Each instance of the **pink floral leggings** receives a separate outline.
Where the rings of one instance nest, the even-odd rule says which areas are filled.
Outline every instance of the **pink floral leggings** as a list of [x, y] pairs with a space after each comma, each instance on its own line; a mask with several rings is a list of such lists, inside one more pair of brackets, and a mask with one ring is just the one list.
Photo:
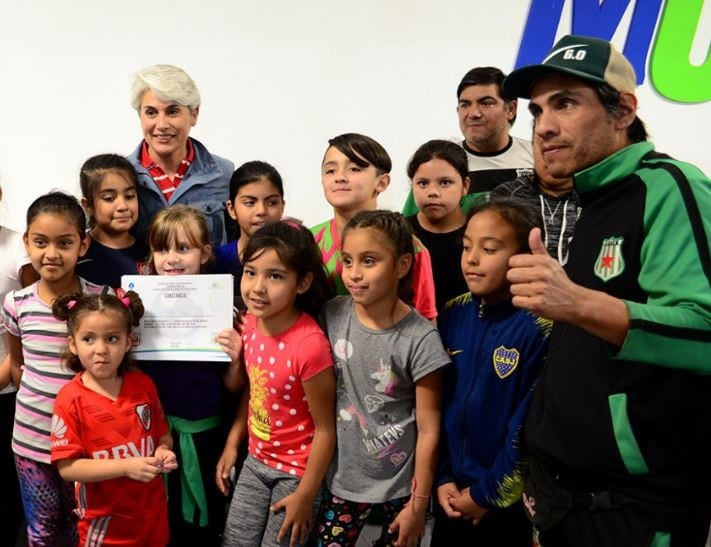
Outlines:
[[358, 538], [373, 508], [380, 507], [383, 513], [383, 523], [380, 537], [373, 545], [383, 547], [393, 545], [397, 536], [389, 533], [388, 528], [409, 499], [409, 496], [381, 503], [364, 503], [348, 501], [328, 493], [323, 502], [317, 525], [317, 547], [332, 547], [355, 546]]

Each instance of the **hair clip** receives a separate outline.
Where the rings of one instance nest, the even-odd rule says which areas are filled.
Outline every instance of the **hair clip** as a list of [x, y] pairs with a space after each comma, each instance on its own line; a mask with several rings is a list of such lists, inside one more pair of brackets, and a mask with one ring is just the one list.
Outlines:
[[67, 309], [70, 310], [76, 305], [77, 301], [74, 299], [73, 299], [67, 302]]
[[295, 229], [299, 229], [303, 226], [303, 222], [297, 218], [285, 216], [281, 220], [287, 225]]
[[131, 302], [130, 298], [126, 296], [126, 292], [122, 287], [121, 289], [120, 287], [116, 289], [116, 295], [117, 297], [122, 303], [126, 308], [130, 308]]
[[102, 290], [101, 293], [101, 297], [105, 297], [107, 295], [110, 288], [108, 285], [104, 285]]

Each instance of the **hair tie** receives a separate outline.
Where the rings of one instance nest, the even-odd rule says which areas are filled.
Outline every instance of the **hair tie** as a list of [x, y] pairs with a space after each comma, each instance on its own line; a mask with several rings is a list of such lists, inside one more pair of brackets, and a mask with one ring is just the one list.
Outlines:
[[119, 300], [126, 308], [130, 308], [131, 302], [130, 298], [126, 296], [126, 291], [122, 288], [117, 288], [116, 291], [116, 295]]
[[70, 310], [76, 305], [77, 301], [73, 299], [67, 302], [67, 309]]

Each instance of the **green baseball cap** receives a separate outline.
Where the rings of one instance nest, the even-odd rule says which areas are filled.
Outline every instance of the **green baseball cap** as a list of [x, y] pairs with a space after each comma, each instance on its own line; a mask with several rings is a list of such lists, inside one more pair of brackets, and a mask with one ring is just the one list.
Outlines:
[[605, 83], [620, 92], [634, 93], [636, 88], [636, 76], [633, 68], [627, 59], [608, 41], [585, 36], [567, 35], [558, 41], [540, 64], [523, 67], [510, 73], [502, 85], [504, 96], [530, 98], [530, 90], [535, 80], [552, 73], [560, 73], [570, 75], [590, 82]]

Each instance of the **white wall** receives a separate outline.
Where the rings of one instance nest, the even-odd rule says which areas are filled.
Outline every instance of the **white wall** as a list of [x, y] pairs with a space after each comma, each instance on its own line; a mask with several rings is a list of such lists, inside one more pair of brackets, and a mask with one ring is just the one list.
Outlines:
[[[133, 0], [119, 2], [38, 0], [25, 2], [3, 2], [0, 32], [0, 179], [4, 191], [5, 223], [23, 230], [25, 208], [38, 195], [56, 186], [78, 193], [78, 168], [89, 155], [105, 152], [129, 153], [141, 138], [137, 115], [127, 104], [132, 73], [153, 63], [173, 63], [186, 69], [197, 83], [203, 96], [200, 118], [192, 134], [216, 153], [239, 163], [258, 158], [276, 164], [286, 183], [287, 213], [313, 223], [330, 215], [320, 190], [320, 163], [328, 138], [346, 131], [364, 132], [380, 141], [394, 157], [393, 183], [381, 199], [381, 206], [400, 209], [407, 187], [405, 164], [418, 145], [431, 138], [458, 137], [455, 88], [463, 73], [475, 65], [494, 64], [509, 72], [513, 67], [529, 6], [528, 0], [499, 0], [486, 4], [479, 0], [361, 0], [347, 3], [337, 0], [274, 1], [262, 0], [141, 2]], [[708, 105], [677, 105], [661, 99], [646, 85], [639, 90], [640, 111], [659, 149], [711, 171], [706, 133], [711, 111]], [[711, 33], [711, 10], [707, 5], [695, 38], [700, 62], [704, 61]], [[513, 132], [520, 137], [530, 135], [530, 118], [520, 115]], [[562, 35], [570, 31], [569, 6], [558, 31]]]

